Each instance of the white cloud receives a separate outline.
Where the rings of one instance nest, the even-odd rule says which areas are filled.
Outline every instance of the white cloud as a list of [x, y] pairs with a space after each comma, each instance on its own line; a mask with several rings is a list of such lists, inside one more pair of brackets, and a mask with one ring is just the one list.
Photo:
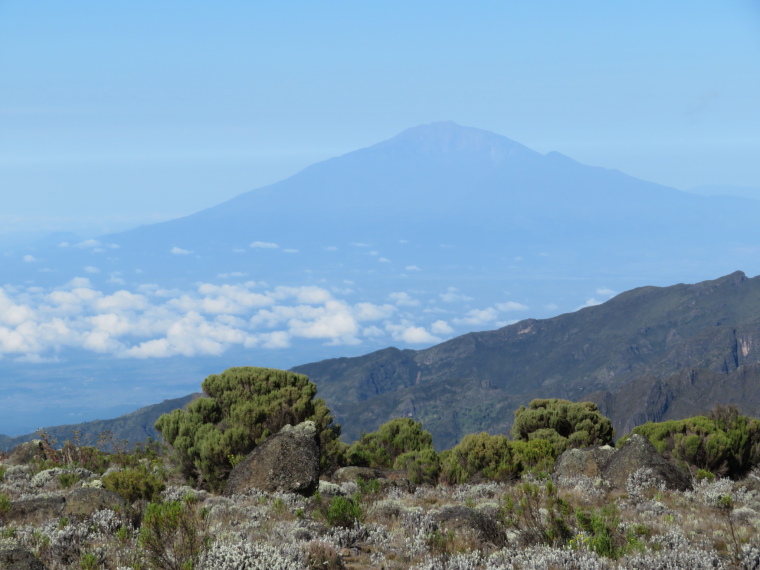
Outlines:
[[96, 274], [100, 272], [100, 269], [96, 267], [92, 266], [86, 266], [85, 268], [84, 266], [84, 271], [91, 274]]
[[33, 256], [28, 254], [23, 256], [23, 262], [28, 263], [32, 263], [37, 261], [37, 259]]
[[439, 296], [443, 301], [448, 303], [461, 302], [468, 302], [473, 300], [473, 298], [459, 293], [457, 287], [449, 287], [446, 293], [439, 294]]
[[579, 306], [576, 310], [577, 310], [588, 307], [599, 305], [603, 303], [603, 301], [597, 300], [598, 299], [592, 297], [592, 298], [587, 299], [585, 303], [584, 304]]
[[389, 299], [394, 303], [399, 306], [416, 306], [420, 305], [420, 301], [411, 297], [408, 293], [404, 292], [393, 292], [388, 295]]
[[439, 342], [441, 339], [427, 331], [424, 327], [416, 326], [405, 321], [399, 324], [390, 324], [385, 327], [390, 332], [393, 339], [399, 341], [409, 344], [429, 344]]
[[498, 311], [492, 307], [484, 309], [474, 309], [469, 311], [465, 316], [465, 317], [453, 319], [453, 322], [459, 325], [465, 325], [478, 326], [492, 323], [498, 319]]
[[610, 296], [613, 296], [616, 292], [608, 288], [599, 288], [595, 290], [598, 295]]
[[511, 301], [496, 304], [496, 308], [500, 311], [522, 311], [527, 310], [530, 308], [523, 304]]
[[192, 253], [192, 251], [175, 246], [170, 250], [170, 253], [177, 255], [187, 255]]
[[295, 253], [299, 253], [299, 250], [297, 249], [283, 249], [282, 251], [285, 253], [289, 253], [293, 254]]
[[384, 257], [380, 257], [379, 259], [378, 257], [378, 262], [384, 263], [388, 263], [392, 262], [388, 259]]
[[279, 245], [275, 243], [269, 242], [258, 241], [254, 241], [248, 246], [252, 248], [263, 249], [275, 249], [279, 248]]
[[421, 268], [416, 265], [408, 265], [404, 267], [406, 271], [421, 271]]
[[454, 330], [446, 321], [442, 320], [437, 320], [431, 324], [430, 328], [432, 333], [438, 335], [444, 335], [453, 334]]

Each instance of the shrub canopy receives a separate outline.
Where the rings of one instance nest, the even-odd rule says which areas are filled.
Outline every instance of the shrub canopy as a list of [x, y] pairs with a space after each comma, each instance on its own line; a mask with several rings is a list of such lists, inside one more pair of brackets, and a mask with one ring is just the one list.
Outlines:
[[515, 440], [527, 441], [536, 439], [547, 440], [553, 444], [556, 457], [567, 449], [597, 445], [608, 445], [613, 443], [614, 431], [611, 420], [600, 413], [595, 403], [589, 402], [576, 403], [560, 399], [533, 399], [527, 408], [522, 406], [514, 412], [515, 418], [511, 433]]
[[364, 434], [361, 439], [350, 446], [347, 456], [349, 464], [358, 466], [385, 469], [392, 468], [397, 457], [406, 453], [433, 450], [432, 435], [427, 431], [422, 429], [422, 424], [409, 418], [397, 418], [387, 422], [379, 427], [377, 431]]
[[697, 416], [681, 420], [673, 420], [655, 423], [649, 422], [633, 429], [631, 433], [636, 433], [648, 438], [659, 452], [667, 454], [697, 470], [702, 469], [715, 474], [736, 477], [742, 476], [760, 461], [760, 421], [741, 415], [735, 406], [718, 406], [707, 416]]
[[322, 399], [314, 399], [317, 389], [307, 376], [276, 369], [249, 367], [238, 367], [207, 377], [201, 385], [206, 397], [199, 398], [189, 404], [186, 410], [175, 410], [158, 418], [155, 427], [179, 455], [184, 475], [217, 489], [227, 477], [233, 465], [268, 437], [288, 424], [295, 425], [308, 419], [315, 422], [320, 439], [323, 456], [338, 452], [342, 444], [337, 440], [341, 428], [333, 423], [333, 418]]

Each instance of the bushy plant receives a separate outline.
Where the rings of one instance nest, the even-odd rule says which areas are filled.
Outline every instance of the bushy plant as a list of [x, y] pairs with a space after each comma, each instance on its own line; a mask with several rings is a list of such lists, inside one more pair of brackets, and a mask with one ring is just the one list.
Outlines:
[[340, 432], [323, 400], [314, 398], [317, 388], [306, 376], [281, 370], [251, 367], [229, 368], [221, 374], [208, 376], [201, 385], [207, 397], [198, 398], [188, 405], [186, 410], [176, 410], [159, 418], [154, 426], [175, 450], [180, 460], [182, 469], [186, 476], [215, 488], [220, 488], [232, 468], [231, 458], [247, 455], [260, 443], [286, 425], [295, 425], [306, 420], [314, 420], [319, 435], [323, 454], [327, 458], [340, 452], [345, 445], [337, 440]]
[[150, 567], [163, 570], [186, 570], [195, 568], [210, 546], [211, 540], [208, 530], [208, 512], [204, 509], [199, 509], [193, 500], [150, 503], [147, 508], [140, 527], [138, 543], [145, 552]]
[[503, 523], [508, 527], [512, 527], [520, 532], [522, 541], [527, 545], [542, 544], [557, 546], [564, 546], [574, 534], [569, 523], [572, 515], [572, 509], [559, 495], [557, 489], [551, 481], [548, 480], [542, 483], [524, 481], [516, 485], [502, 498], [500, 514]]
[[760, 421], [741, 415], [736, 408], [719, 406], [708, 416], [697, 416], [680, 420], [673, 420], [662, 422], [649, 422], [635, 428], [632, 432], [648, 438], [659, 452], [667, 454], [691, 467], [695, 472], [701, 470], [715, 474], [739, 477], [745, 474], [760, 461]]
[[398, 457], [404, 453], [416, 452], [428, 449], [433, 450], [432, 435], [427, 431], [422, 429], [422, 424], [409, 418], [396, 418], [380, 426], [377, 431], [364, 434], [361, 439], [350, 446], [347, 455], [348, 462], [352, 465], [377, 468], [391, 468]]
[[555, 447], [552, 442], [544, 439], [535, 439], [528, 441], [512, 441], [511, 446], [515, 460], [517, 461], [521, 472], [538, 473], [550, 473], [553, 469], [556, 457], [556, 452]]
[[393, 468], [397, 470], [405, 470], [410, 481], [415, 484], [421, 484], [436, 485], [441, 472], [441, 461], [439, 456], [434, 449], [431, 448], [418, 451], [410, 451], [398, 456], [394, 463]]
[[576, 403], [556, 398], [554, 399], [535, 399], [526, 407], [522, 406], [514, 412], [515, 418], [511, 433], [515, 440], [525, 441], [541, 439], [551, 442], [554, 447], [554, 455], [558, 456], [567, 449], [596, 445], [608, 445], [613, 443], [614, 431], [611, 421], [598, 411], [596, 404], [589, 402]]
[[466, 436], [453, 448], [442, 455], [441, 480], [450, 484], [459, 484], [486, 480], [505, 481], [515, 478], [519, 475], [519, 464], [515, 458], [510, 442], [506, 436], [500, 435], [493, 435], [484, 432], [477, 434], [470, 434]]
[[150, 501], [158, 501], [161, 492], [166, 488], [165, 482], [157, 475], [151, 472], [143, 466], [132, 468], [127, 468], [121, 471], [116, 471], [106, 474], [102, 479], [103, 487], [120, 495], [130, 504], [137, 500], [142, 499]]

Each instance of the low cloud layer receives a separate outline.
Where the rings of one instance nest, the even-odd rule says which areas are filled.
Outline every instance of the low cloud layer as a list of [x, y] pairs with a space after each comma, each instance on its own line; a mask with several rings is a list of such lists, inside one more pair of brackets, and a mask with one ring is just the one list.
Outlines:
[[[448, 322], [440, 319], [428, 324], [419, 323], [405, 310], [419, 302], [403, 291], [391, 294], [386, 303], [350, 302], [336, 297], [336, 292], [313, 286], [287, 287], [254, 282], [221, 285], [202, 283], [191, 291], [168, 290], [155, 285], [144, 284], [131, 291], [102, 292], [86, 278], [78, 278], [58, 288], [0, 286], [0, 356], [31, 362], [39, 362], [54, 359], [68, 349], [77, 349], [124, 358], [157, 358], [175, 356], [219, 355], [233, 347], [274, 349], [288, 347], [299, 338], [334, 345], [351, 345], [381, 338], [410, 345], [432, 344], [455, 332]], [[461, 322], [468, 323], [486, 315], [470, 313]]]

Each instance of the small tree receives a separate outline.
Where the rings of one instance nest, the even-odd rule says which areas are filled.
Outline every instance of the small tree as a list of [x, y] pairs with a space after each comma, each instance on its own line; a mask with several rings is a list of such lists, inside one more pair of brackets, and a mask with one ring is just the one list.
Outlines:
[[175, 410], [160, 417], [154, 425], [179, 456], [184, 474], [197, 482], [206, 484], [213, 488], [219, 488], [236, 462], [249, 453], [264, 440], [288, 424], [294, 425], [307, 420], [315, 421], [319, 435], [323, 457], [340, 454], [342, 444], [338, 440], [341, 428], [336, 424], [322, 399], [314, 399], [317, 389], [307, 376], [276, 369], [240, 367], [229, 369], [220, 374], [208, 376], [201, 385], [206, 396], [191, 402], [185, 410]]
[[348, 462], [352, 465], [377, 468], [391, 468], [398, 457], [406, 453], [433, 450], [432, 435], [427, 431], [422, 429], [422, 424], [409, 418], [396, 418], [380, 426], [377, 431], [364, 434], [360, 440], [351, 445], [348, 451]]
[[520, 468], [519, 460], [515, 459], [511, 443], [505, 435], [493, 435], [483, 432], [478, 434], [468, 434], [453, 449], [442, 452], [441, 456], [442, 470], [440, 479], [450, 484], [460, 484], [485, 480], [506, 481], [516, 478], [519, 474]]
[[632, 432], [642, 435], [650, 440], [657, 450], [685, 463], [694, 470], [702, 469], [715, 474], [736, 477], [742, 476], [760, 461], [760, 421], [743, 416], [734, 406], [718, 406], [707, 416], [696, 416], [680, 420], [673, 420], [655, 423], [651, 422], [636, 427]]
[[588, 446], [613, 444], [614, 431], [611, 421], [598, 411], [596, 404], [589, 402], [576, 403], [560, 399], [534, 399], [526, 409], [523, 405], [514, 412], [515, 418], [511, 433], [515, 440], [527, 441], [537, 439], [549, 440], [554, 446], [556, 456], [567, 449]]

